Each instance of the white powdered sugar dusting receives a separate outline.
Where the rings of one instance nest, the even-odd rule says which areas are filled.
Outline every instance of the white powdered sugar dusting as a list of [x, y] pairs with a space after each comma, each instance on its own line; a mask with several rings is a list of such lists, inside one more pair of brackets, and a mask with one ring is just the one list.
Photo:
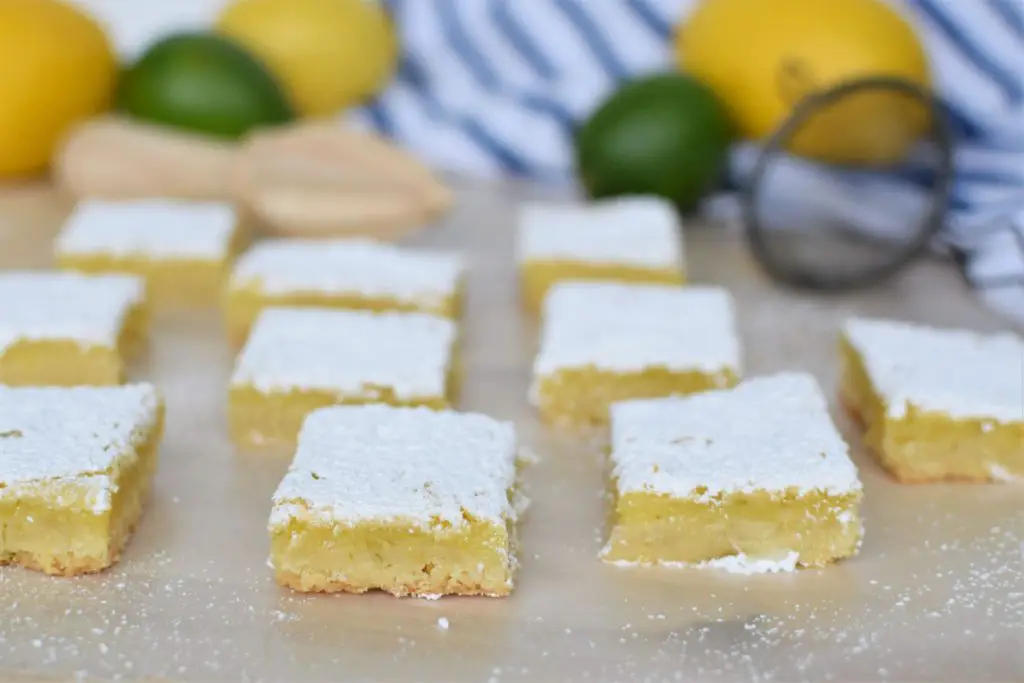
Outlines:
[[954, 418], [992, 419], [1001, 422], [1024, 422], [1024, 340], [1010, 333], [984, 335], [968, 330], [940, 329], [918, 324], [893, 320], [854, 318], [847, 321], [842, 329], [845, 337], [862, 358], [873, 387], [885, 401], [889, 416], [898, 419], [906, 415], [909, 405], [924, 411], [943, 413]]
[[53, 483], [74, 484], [80, 486], [97, 514], [109, 508], [112, 482], [108, 474], [118, 459], [125, 456], [142, 433], [153, 427], [158, 417], [160, 400], [155, 388], [149, 383], [106, 387], [31, 387], [19, 388], [0, 386], [0, 499], [15, 499]]
[[717, 287], [622, 284], [609, 282], [566, 282], [553, 287], [545, 300], [540, 351], [534, 363], [534, 376], [544, 376], [563, 369], [591, 366], [614, 372], [636, 372], [657, 366], [676, 371], [699, 371], [711, 373], [731, 370], [737, 374], [741, 372], [741, 353], [732, 298], [726, 290]]
[[320, 308], [280, 308], [266, 308], [258, 318], [244, 348], [238, 357], [232, 379], [233, 386], [253, 386], [259, 390], [320, 389], [372, 399], [375, 391], [384, 388], [391, 390], [400, 400], [444, 396], [457, 330], [452, 320], [429, 314], [357, 311]]
[[462, 258], [455, 254], [408, 249], [366, 239], [333, 239], [327, 240], [274, 239], [261, 242], [242, 255], [236, 264], [231, 283], [232, 288], [254, 287], [265, 293], [286, 294], [295, 292], [354, 293], [366, 296], [392, 297], [401, 301], [436, 306], [456, 293], [464, 268]]
[[564, 260], [600, 264], [616, 264], [652, 268], [683, 268], [683, 240], [679, 218], [669, 203], [659, 199], [646, 197], [627, 197], [582, 204], [556, 203], [530, 203], [521, 208], [517, 255], [519, 262], [535, 260]]
[[695, 568], [720, 570], [728, 573], [746, 575], [786, 572], [795, 572], [799, 558], [799, 553], [791, 550], [786, 556], [780, 559], [760, 558], [752, 558], [742, 553], [710, 559], [694, 565]]
[[226, 203], [161, 199], [144, 199], [124, 201], [89, 200], [78, 203], [54, 244], [59, 255], [109, 255], [121, 257], [142, 257], [150, 259], [194, 259], [220, 261], [228, 256], [236, 225], [236, 215], [232, 206]]
[[[795, 572], [799, 562], [799, 553], [790, 550], [786, 555], [778, 559], [768, 558], [754, 558], [741, 553], [714, 558], [696, 563], [665, 561], [659, 561], [652, 564], [657, 566], [674, 569], [708, 569], [721, 571], [732, 574], [747, 575], [787, 572]], [[616, 560], [607, 563], [614, 566], [628, 568], [651, 566], [652, 563], [646, 563], [624, 560]]]
[[1014, 483], [1024, 481], [1024, 476], [1019, 475], [1009, 471], [998, 464], [993, 463], [988, 465], [989, 476], [994, 480], [999, 482]]
[[403, 408], [375, 405], [326, 407], [311, 413], [302, 427], [294, 460], [273, 497], [274, 509], [270, 522], [271, 528], [286, 523], [304, 507], [311, 516], [333, 523], [353, 524], [369, 520], [403, 520], [414, 526], [427, 527], [442, 521], [461, 527], [469, 518], [500, 524], [516, 519], [516, 511], [507, 492], [516, 485], [516, 437], [513, 425], [481, 414], [431, 410], [426, 408]]
[[683, 498], [708, 499], [717, 495], [741, 492], [794, 490], [800, 494], [815, 491], [839, 494], [861, 491], [861, 483], [847, 446], [833, 424], [824, 397], [814, 377], [803, 373], [785, 373], [748, 380], [731, 389], [711, 391], [686, 397], [627, 401], [614, 404], [611, 409], [612, 470], [620, 492], [649, 492]]
[[8, 271], [0, 274], [0, 351], [20, 340], [69, 340], [85, 345], [115, 347], [128, 311], [145, 299], [145, 287], [142, 279], [126, 275], [93, 275], [39, 270], [35, 271]]

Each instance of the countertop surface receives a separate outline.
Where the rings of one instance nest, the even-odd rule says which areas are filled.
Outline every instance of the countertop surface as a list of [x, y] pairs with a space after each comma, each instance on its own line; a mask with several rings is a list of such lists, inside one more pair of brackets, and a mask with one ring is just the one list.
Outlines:
[[[600, 441], [542, 429], [527, 402], [529, 368], [536, 348], [537, 326], [519, 309], [512, 249], [516, 206], [530, 190], [484, 183], [461, 188], [458, 209], [442, 224], [417, 235], [409, 242], [459, 248], [471, 259], [463, 354], [465, 384], [460, 406], [516, 421], [523, 442], [541, 458], [525, 481], [533, 504], [522, 527], [522, 568], [510, 599], [401, 600], [382, 595], [300, 596], [275, 586], [267, 564], [270, 497], [290, 457], [234, 451], [226, 436], [225, 402], [232, 357], [216, 310], [158, 315], [150, 355], [132, 374], [156, 383], [168, 399], [168, 427], [151, 504], [121, 563], [103, 574], [71, 579], [53, 578], [15, 568], [0, 568], [0, 677], [30, 680], [315, 681], [337, 680], [539, 681], [808, 680], [1024, 680], [1024, 487], [1011, 485], [897, 485], [861, 450], [849, 420], [834, 410], [865, 484], [865, 540], [860, 556], [830, 568], [745, 577], [708, 570], [618, 569], [596, 559], [605, 531], [605, 463]], [[726, 229], [694, 227], [687, 232], [690, 279], [729, 287], [737, 299], [747, 375], [806, 368], [835, 395], [837, 326], [849, 314], [881, 315], [984, 330], [999, 329], [1002, 323], [975, 301], [950, 266], [923, 261], [885, 289], [826, 298], [780, 290], [756, 270], [736, 236]], [[0, 267], [44, 267], [51, 264], [51, 240], [69, 206], [43, 185], [0, 190]]]

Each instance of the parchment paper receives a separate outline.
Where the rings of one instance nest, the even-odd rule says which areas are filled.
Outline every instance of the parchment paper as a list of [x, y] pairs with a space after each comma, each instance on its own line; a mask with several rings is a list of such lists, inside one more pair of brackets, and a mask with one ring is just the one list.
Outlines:
[[[866, 485], [866, 538], [860, 557], [827, 569], [751, 577], [696, 570], [626, 570], [605, 566], [595, 558], [604, 532], [604, 464], [598, 444], [541, 430], [525, 400], [537, 329], [518, 308], [512, 255], [514, 210], [522, 189], [484, 184], [463, 188], [459, 209], [443, 226], [423, 232], [412, 242], [459, 247], [471, 257], [464, 354], [466, 373], [462, 407], [517, 421], [523, 439], [543, 460], [526, 477], [534, 503], [522, 530], [522, 571], [511, 599], [400, 600], [381, 595], [302, 597], [275, 586], [267, 566], [269, 497], [288, 464], [288, 455], [234, 453], [225, 434], [225, 397], [232, 358], [216, 313], [176, 314], [158, 320], [150, 358], [134, 374], [157, 382], [169, 401], [168, 428], [154, 494], [143, 522], [119, 565], [105, 574], [75, 579], [52, 578], [15, 568], [0, 569], [0, 678], [36, 680], [306, 681], [409, 680], [440, 681], [906, 680], [1024, 680], [1024, 487], [1009, 485], [897, 485], [858, 449], [854, 455]], [[688, 230], [688, 259], [693, 280], [727, 285], [737, 297], [749, 375], [800, 367], [814, 372], [832, 393], [836, 374], [835, 333], [838, 322], [855, 311], [992, 331], [1002, 324], [975, 303], [949, 265], [924, 262], [884, 289], [839, 298], [801, 295], [777, 289], [759, 273], [732, 231], [697, 227]], [[0, 266], [48, 266], [49, 242], [66, 208], [45, 188], [8, 189], [0, 199]], [[848, 421], [836, 414], [841, 429], [857, 443]]]

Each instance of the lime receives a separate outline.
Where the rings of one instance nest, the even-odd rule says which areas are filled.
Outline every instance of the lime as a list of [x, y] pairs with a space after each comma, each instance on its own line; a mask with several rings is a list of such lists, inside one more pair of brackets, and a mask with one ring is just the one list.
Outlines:
[[276, 80], [260, 62], [232, 40], [214, 34], [188, 33], [166, 37], [149, 48], [140, 59], [123, 73], [117, 94], [117, 107], [135, 118], [226, 138], [238, 138], [254, 127], [285, 123], [294, 118], [293, 109]]
[[732, 136], [732, 128], [724, 108], [708, 88], [686, 74], [668, 73], [644, 77], [628, 82], [601, 104], [576, 132], [575, 141], [577, 171], [583, 185], [591, 197], [598, 198], [620, 195], [657, 195], [672, 201], [683, 211], [690, 211], [722, 177]]

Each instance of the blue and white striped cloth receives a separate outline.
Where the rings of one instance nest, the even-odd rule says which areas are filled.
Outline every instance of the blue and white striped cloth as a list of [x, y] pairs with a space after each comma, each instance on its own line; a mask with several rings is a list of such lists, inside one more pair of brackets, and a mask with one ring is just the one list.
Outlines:
[[[404, 53], [398, 78], [379, 99], [356, 114], [360, 121], [386, 133], [439, 167], [475, 174], [528, 176], [548, 181], [568, 181], [572, 170], [570, 125], [587, 114], [622, 78], [671, 65], [671, 33], [694, 4], [691, 0], [387, 0], [401, 34]], [[1024, 0], [892, 0], [918, 28], [929, 53], [937, 85], [953, 116], [959, 143], [953, 213], [943, 243], [964, 254], [964, 272], [988, 303], [1024, 326]], [[898, 233], [921, 216], [926, 191], [911, 180], [886, 177], [852, 184], [825, 177], [815, 170], [792, 163], [783, 171], [789, 179], [772, 183], [791, 189], [804, 205], [812, 195], [821, 209], [875, 234]], [[751, 150], [736, 150], [734, 172], [741, 176]], [[787, 203], [781, 193], [772, 200]]]
[[[549, 182], [571, 182], [572, 158], [569, 134], [571, 123], [583, 117], [625, 77], [670, 66], [672, 27], [685, 19], [695, 0], [383, 0], [395, 19], [404, 52], [397, 78], [375, 102], [349, 115], [358, 122], [385, 132], [438, 167], [467, 174], [527, 176]], [[1024, 327], [1024, 0], [889, 0], [915, 24], [928, 50], [938, 88], [955, 121], [959, 143], [953, 214], [941, 242], [963, 256], [964, 273], [988, 303]], [[813, 196], [822, 210], [879, 235], [898, 233], [921, 214], [926, 191], [912, 180], [883, 177], [846, 183], [794, 163], [786, 166], [782, 193], [774, 198], [784, 204], [789, 190], [805, 204]], [[108, 21], [123, 52], [130, 56], [162, 32], [207, 24], [226, 0], [168, 0], [164, 2], [129, 0], [77, 0]], [[741, 176], [750, 159], [749, 148], [735, 153], [734, 175]]]

